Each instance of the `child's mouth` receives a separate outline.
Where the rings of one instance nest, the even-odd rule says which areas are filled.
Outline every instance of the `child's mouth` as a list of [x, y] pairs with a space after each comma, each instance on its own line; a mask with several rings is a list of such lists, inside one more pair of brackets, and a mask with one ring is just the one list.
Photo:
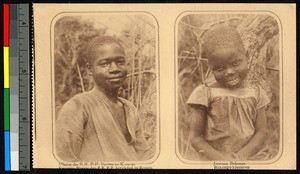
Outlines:
[[239, 78], [235, 78], [233, 79], [232, 79], [226, 82], [228, 83], [228, 84], [232, 86], [238, 84], [240, 80]]

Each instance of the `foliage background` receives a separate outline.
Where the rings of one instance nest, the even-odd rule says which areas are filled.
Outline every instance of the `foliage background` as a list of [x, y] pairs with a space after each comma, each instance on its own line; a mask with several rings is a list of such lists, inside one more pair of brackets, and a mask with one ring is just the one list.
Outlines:
[[178, 24], [178, 46], [177, 50], [178, 64], [178, 136], [179, 141], [178, 144], [180, 154], [186, 159], [195, 160], [199, 160], [198, 153], [190, 146], [190, 116], [190, 109], [187, 105], [186, 102], [190, 94], [198, 85], [212, 81], [214, 78], [207, 64], [205, 57], [205, 53], [202, 49], [203, 38], [205, 37], [205, 32], [219, 26], [230, 26], [236, 28], [243, 40], [245, 48], [247, 51], [250, 67], [250, 71], [246, 80], [247, 83], [259, 84], [267, 91], [268, 96], [272, 99], [267, 111], [267, 143], [270, 149], [263, 155], [262, 160], [266, 160], [274, 158], [277, 154], [279, 150], [280, 135], [279, 100], [280, 95], [279, 80], [280, 75], [279, 66], [279, 25], [273, 17], [267, 15], [223, 14], [191, 14], [183, 17]]
[[157, 113], [156, 102], [157, 98], [156, 91], [156, 35], [156, 25], [151, 19], [146, 16], [140, 15], [110, 15], [98, 14], [87, 16], [66, 16], [62, 17], [55, 23], [54, 30], [54, 57], [55, 79], [55, 107], [56, 119], [63, 104], [75, 95], [89, 90], [94, 86], [93, 79], [87, 75], [85, 67], [86, 47], [92, 38], [99, 36], [108, 35], [115, 37], [120, 41], [124, 48], [127, 59], [128, 71], [127, 80], [119, 92], [120, 96], [129, 100], [138, 108], [144, 126], [145, 136], [155, 150], [156, 142], [156, 135]]

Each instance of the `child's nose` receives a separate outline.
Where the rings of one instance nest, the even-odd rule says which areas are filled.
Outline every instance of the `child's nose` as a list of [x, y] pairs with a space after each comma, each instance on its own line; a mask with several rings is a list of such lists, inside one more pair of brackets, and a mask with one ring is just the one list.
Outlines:
[[119, 72], [120, 70], [119, 66], [117, 65], [115, 61], [112, 61], [109, 68], [109, 72], [112, 72], [110, 73], [115, 72]]
[[225, 71], [225, 76], [229, 76], [235, 74], [235, 71], [231, 68], [227, 68], [226, 73]]

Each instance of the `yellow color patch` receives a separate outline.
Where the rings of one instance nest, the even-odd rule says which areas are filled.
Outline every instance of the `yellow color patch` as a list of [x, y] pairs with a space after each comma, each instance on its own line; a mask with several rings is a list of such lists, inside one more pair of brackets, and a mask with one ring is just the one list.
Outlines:
[[4, 61], [3, 59], [4, 73], [4, 88], [9, 88], [10, 86], [10, 77], [9, 79], [10, 75], [9, 62], [9, 47], [3, 47], [3, 51], [4, 55], [3, 57]]

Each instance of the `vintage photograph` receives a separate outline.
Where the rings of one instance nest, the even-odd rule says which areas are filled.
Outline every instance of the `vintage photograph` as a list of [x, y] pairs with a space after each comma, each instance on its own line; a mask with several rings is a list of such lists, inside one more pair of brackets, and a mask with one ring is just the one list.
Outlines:
[[42, 4], [37, 2], [33, 6], [33, 19], [34, 31], [33, 35], [32, 84], [32, 168], [71, 169], [92, 169], [96, 171], [106, 169], [188, 169], [271, 170], [296, 168], [296, 48], [296, 4], [288, 4], [223, 3], [161, 4], [127, 3], [122, 4], [108, 3]]
[[183, 159], [197, 161], [265, 161], [273, 159], [278, 155], [281, 145], [281, 128], [280, 113], [281, 109], [280, 102], [280, 92], [281, 88], [280, 77], [281, 72], [280, 65], [281, 23], [270, 13], [261, 14], [252, 12], [247, 14], [239, 13], [193, 13], [184, 15], [178, 22], [177, 37], [177, 92], [178, 98], [177, 102], [178, 108], [177, 124], [178, 132], [177, 139], [179, 154]]
[[146, 161], [154, 157], [157, 152], [158, 122], [157, 94], [158, 64], [157, 46], [158, 38], [157, 24], [152, 16], [144, 13], [139, 14], [121, 13], [92, 13], [86, 14], [80, 13], [60, 14], [53, 23], [53, 55], [54, 94], [55, 112], [53, 123], [54, 145], [54, 153], [59, 161], [68, 162], [117, 161]]

